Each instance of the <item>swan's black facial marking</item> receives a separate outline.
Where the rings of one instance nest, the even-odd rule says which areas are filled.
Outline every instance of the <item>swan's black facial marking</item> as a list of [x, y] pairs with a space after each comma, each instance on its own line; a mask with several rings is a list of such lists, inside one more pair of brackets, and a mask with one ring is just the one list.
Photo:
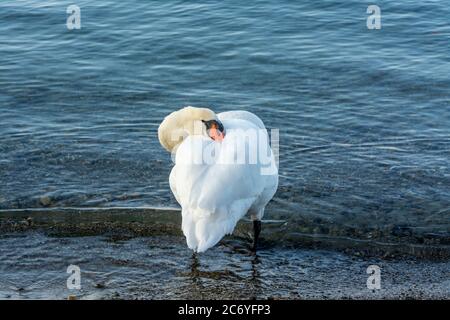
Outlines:
[[207, 130], [213, 129], [217, 129], [221, 132], [223, 133], [224, 132], [224, 128], [222, 123], [220, 121], [214, 120], [207, 120], [209, 121], [202, 120], [202, 121], [206, 126]]
[[206, 128], [208, 134], [213, 140], [222, 141], [225, 135], [225, 132], [223, 124], [220, 121], [216, 120], [209, 120], [207, 121], [203, 120], [201, 121], [205, 124]]

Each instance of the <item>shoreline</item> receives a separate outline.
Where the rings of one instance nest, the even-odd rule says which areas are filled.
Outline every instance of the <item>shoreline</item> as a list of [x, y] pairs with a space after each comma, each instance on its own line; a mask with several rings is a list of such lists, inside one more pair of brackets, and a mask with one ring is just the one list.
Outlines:
[[[115, 239], [131, 239], [136, 237], [171, 236], [182, 237], [180, 211], [175, 208], [119, 208], [39, 208], [12, 210], [0, 209], [0, 235], [8, 233], [21, 233], [29, 231], [38, 231], [52, 237], [105, 236]], [[358, 257], [377, 258], [388, 260], [411, 258], [433, 261], [450, 261], [450, 245], [446, 244], [447, 239], [443, 237], [442, 244], [436, 243], [434, 238], [429, 239], [429, 243], [408, 243], [409, 238], [383, 239], [362, 239], [354, 237], [304, 232], [288, 221], [264, 219], [261, 237], [262, 246], [273, 247], [304, 249], [323, 249], [341, 252]], [[252, 235], [250, 219], [242, 219], [237, 225], [231, 238], [250, 242]]]

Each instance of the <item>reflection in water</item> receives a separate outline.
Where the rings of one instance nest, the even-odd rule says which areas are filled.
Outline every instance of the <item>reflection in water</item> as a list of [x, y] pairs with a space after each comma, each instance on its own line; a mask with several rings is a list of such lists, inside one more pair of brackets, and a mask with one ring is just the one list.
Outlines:
[[[190, 262], [190, 273], [188, 273], [188, 278], [190, 279], [192, 287], [191, 287], [193, 295], [207, 298], [204, 294], [212, 290], [207, 287], [216, 285], [211, 283], [211, 281], [233, 281], [238, 283], [242, 286], [245, 286], [248, 293], [247, 299], [256, 299], [260, 296], [262, 289], [262, 281], [260, 278], [260, 272], [258, 269], [261, 263], [261, 260], [257, 253], [249, 251], [246, 253], [240, 253], [234, 250], [231, 255], [237, 255], [242, 257], [242, 266], [236, 270], [229, 270], [226, 266], [218, 265], [218, 270], [201, 270], [200, 260], [201, 256], [194, 252], [191, 257]], [[219, 287], [215, 291], [224, 291], [233, 292], [233, 288]], [[246, 269], [245, 264], [250, 264], [249, 272], [245, 272]], [[224, 261], [227, 265], [229, 261]], [[206, 257], [203, 258], [210, 260]], [[229, 256], [229, 259], [233, 258]]]
[[253, 297], [250, 297], [257, 299], [260, 295], [261, 286], [260, 273], [258, 269], [258, 266], [261, 262], [258, 256], [258, 255], [257, 251], [251, 259], [250, 258], [251, 266], [251, 280], [250, 282], [252, 286]]
[[202, 297], [205, 291], [202, 282], [200, 270], [199, 271], [200, 265], [199, 258], [197, 253], [193, 252], [191, 257], [191, 261], [190, 270], [191, 270], [190, 275], [189, 275], [192, 282], [192, 286], [191, 287], [193, 296]]

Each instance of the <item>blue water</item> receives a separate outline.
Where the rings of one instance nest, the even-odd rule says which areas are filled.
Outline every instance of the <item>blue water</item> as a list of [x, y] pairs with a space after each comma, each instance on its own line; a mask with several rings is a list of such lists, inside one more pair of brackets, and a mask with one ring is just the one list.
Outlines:
[[[169, 190], [170, 156], [159, 146], [156, 129], [165, 115], [186, 105], [211, 107], [217, 112], [236, 109], [250, 110], [262, 118], [268, 128], [280, 128], [280, 188], [267, 211], [268, 217], [284, 218], [303, 232], [345, 235], [352, 230], [355, 237], [376, 237], [376, 230], [389, 231], [395, 237], [413, 233], [450, 234], [450, 9], [447, 1], [377, 1], [382, 13], [382, 30], [367, 30], [366, 23], [368, 1], [220, 1], [150, 1], [138, 0], [116, 1], [4, 1], [0, 6], [0, 208], [141, 206], [174, 207], [178, 205]], [[66, 7], [75, 3], [81, 8], [81, 30], [66, 29]]]

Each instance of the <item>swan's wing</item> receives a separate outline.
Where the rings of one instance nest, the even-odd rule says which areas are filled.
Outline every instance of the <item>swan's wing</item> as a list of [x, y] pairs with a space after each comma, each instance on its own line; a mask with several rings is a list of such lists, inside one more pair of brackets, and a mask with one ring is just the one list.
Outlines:
[[178, 167], [174, 166], [171, 171], [169, 178], [169, 182], [170, 188], [172, 192], [178, 203], [180, 203], [180, 199], [178, 195], [177, 188], [176, 179], [177, 181], [176, 174], [177, 168]]
[[[253, 220], [260, 220], [263, 218], [264, 212], [265, 207], [275, 194], [278, 187], [278, 173], [274, 174], [268, 175], [266, 177], [265, 188], [249, 209], [249, 212]], [[273, 158], [273, 162], [275, 165], [275, 161]]]
[[[201, 136], [189, 136], [178, 148], [176, 156], [176, 175], [173, 175], [173, 185], [172, 190], [176, 190], [176, 197], [182, 207], [183, 217], [182, 228], [190, 248], [201, 252], [216, 244], [224, 235], [232, 232], [238, 220], [243, 217], [256, 201], [260, 198], [267, 186], [270, 177], [261, 173], [261, 163], [236, 163], [230, 160], [236, 156], [235, 142], [242, 142], [241, 132], [233, 129], [253, 127], [257, 130], [257, 126], [244, 120], [231, 120], [223, 119], [227, 132], [226, 138], [220, 143]], [[217, 157], [208, 162], [208, 152], [215, 152]], [[245, 144], [250, 149], [249, 145], [256, 143], [250, 139], [246, 139]], [[199, 159], [199, 155], [204, 155]]]
[[218, 114], [218, 117], [220, 121], [231, 120], [239, 119], [240, 120], [248, 121], [255, 125], [260, 129], [266, 129], [264, 124], [262, 120], [259, 117], [252, 113], [247, 111], [226, 111], [228, 112], [223, 112]]
[[[267, 170], [266, 173], [270, 172], [272, 174], [266, 174], [265, 187], [263, 191], [255, 202], [250, 209], [250, 213], [260, 219], [262, 218], [264, 208], [267, 204], [273, 197], [278, 187], [278, 167], [277, 169], [275, 158], [270, 147], [268, 147], [270, 154], [266, 156], [270, 157], [270, 165], [269, 163], [270, 170]], [[266, 138], [268, 138], [267, 130], [263, 122], [259, 117], [252, 113], [247, 111], [229, 111], [218, 114], [219, 120], [226, 122], [229, 120], [238, 119], [248, 121], [254, 124], [260, 129], [264, 130], [266, 134]]]

